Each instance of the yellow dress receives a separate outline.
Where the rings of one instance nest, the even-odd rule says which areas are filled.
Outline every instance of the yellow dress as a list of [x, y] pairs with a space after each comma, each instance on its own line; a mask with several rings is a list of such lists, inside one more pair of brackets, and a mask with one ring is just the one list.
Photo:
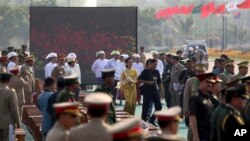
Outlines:
[[124, 111], [129, 113], [129, 114], [133, 115], [135, 114], [136, 104], [137, 97], [136, 90], [136, 84], [138, 75], [136, 69], [132, 68], [130, 69], [128, 69], [124, 70], [121, 76], [121, 90], [122, 90], [124, 95], [125, 101]]

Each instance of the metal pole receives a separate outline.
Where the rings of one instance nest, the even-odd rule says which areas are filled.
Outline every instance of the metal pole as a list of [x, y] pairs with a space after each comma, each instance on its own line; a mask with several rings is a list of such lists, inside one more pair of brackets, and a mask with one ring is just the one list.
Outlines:
[[224, 14], [226, 13], [223, 13], [222, 16], [223, 28], [222, 26], [223, 31], [222, 40], [222, 52], [225, 48], [225, 15]]

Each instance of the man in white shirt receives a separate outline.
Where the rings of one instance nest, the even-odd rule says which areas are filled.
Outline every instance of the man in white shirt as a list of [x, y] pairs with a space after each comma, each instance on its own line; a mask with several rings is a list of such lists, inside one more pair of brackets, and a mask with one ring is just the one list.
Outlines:
[[57, 66], [56, 61], [57, 63], [57, 54], [53, 52], [52, 52], [48, 54], [46, 58], [46, 60], [50, 60], [50, 62], [45, 65], [45, 78], [51, 77], [52, 72], [55, 66]]
[[97, 52], [97, 55], [98, 59], [96, 60], [95, 61], [92, 65], [91, 70], [95, 73], [97, 84], [97, 85], [101, 85], [102, 83], [102, 75], [101, 71], [106, 68], [106, 66], [108, 61], [109, 60], [105, 58], [105, 53], [104, 51], [101, 51]]
[[[67, 58], [67, 63], [65, 65], [65, 75], [68, 76], [72, 74], [77, 74], [78, 76], [78, 81], [81, 85], [81, 72], [79, 64], [77, 62], [77, 57], [75, 53], [69, 53], [66, 58]], [[71, 62], [73, 63], [68, 63]], [[70, 64], [72, 65], [69, 65]]]
[[163, 73], [164, 67], [163, 62], [162, 61], [158, 59], [158, 52], [156, 51], [152, 51], [152, 54], [153, 58], [157, 60], [157, 66], [156, 70], [158, 70], [160, 74], [161, 78]]
[[143, 64], [140, 62], [140, 55], [138, 54], [134, 54], [133, 56], [134, 60], [133, 67], [134, 68], [137, 70], [138, 76], [140, 75], [144, 68]]
[[116, 89], [117, 84], [120, 80], [121, 74], [123, 70], [122, 67], [123, 69], [121, 61], [119, 60], [120, 56], [120, 52], [119, 51], [115, 51], [115, 50], [111, 52], [111, 55], [115, 58], [110, 59], [107, 64], [107, 68], [110, 69], [115, 69], [115, 75], [114, 80], [115, 78], [115, 83], [113, 87], [112, 88], [111, 93], [113, 96], [113, 101], [115, 105], [117, 105], [116, 103], [117, 91], [117, 87]]
[[15, 52], [12, 52], [8, 53], [8, 56], [9, 62], [7, 66], [7, 70], [10, 71], [10, 69], [16, 66], [17, 64], [18, 66], [18, 60], [17, 53]]

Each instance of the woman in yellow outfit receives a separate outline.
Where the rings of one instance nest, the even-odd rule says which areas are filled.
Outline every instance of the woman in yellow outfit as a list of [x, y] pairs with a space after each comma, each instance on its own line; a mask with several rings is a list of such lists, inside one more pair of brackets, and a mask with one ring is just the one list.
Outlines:
[[131, 58], [129, 58], [125, 60], [126, 66], [126, 68], [121, 75], [121, 90], [123, 91], [125, 100], [125, 104], [124, 111], [129, 113], [129, 114], [133, 115], [135, 114], [136, 104], [137, 97], [136, 90], [136, 84], [138, 76], [136, 69], [132, 68], [133, 62]]

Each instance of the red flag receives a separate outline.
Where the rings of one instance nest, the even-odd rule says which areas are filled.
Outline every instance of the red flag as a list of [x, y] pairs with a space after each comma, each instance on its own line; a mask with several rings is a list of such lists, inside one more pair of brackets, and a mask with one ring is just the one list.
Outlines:
[[179, 10], [179, 7], [178, 6], [174, 6], [173, 8], [172, 6], [172, 11], [171, 16], [175, 14], [178, 14]]
[[221, 14], [225, 12], [225, 4], [226, 3], [222, 4], [215, 9], [213, 13], [214, 14]]
[[194, 5], [186, 6], [185, 5], [180, 7], [179, 6], [178, 14], [188, 14], [192, 13], [192, 11], [194, 7]]
[[204, 18], [208, 17], [215, 9], [214, 4], [214, 2], [210, 2], [212, 3], [205, 4], [202, 6], [201, 11], [201, 17]]
[[238, 5], [236, 6], [240, 9], [246, 9], [250, 8], [250, 0], [245, 0], [245, 1]]
[[155, 14], [155, 19], [159, 20], [162, 19], [167, 18], [172, 16], [173, 12], [173, 10], [176, 10], [172, 8], [166, 8], [164, 9], [163, 9], [159, 11]]
[[194, 5], [189, 5], [191, 6], [187, 6], [186, 9], [185, 14], [191, 14], [194, 8]]

